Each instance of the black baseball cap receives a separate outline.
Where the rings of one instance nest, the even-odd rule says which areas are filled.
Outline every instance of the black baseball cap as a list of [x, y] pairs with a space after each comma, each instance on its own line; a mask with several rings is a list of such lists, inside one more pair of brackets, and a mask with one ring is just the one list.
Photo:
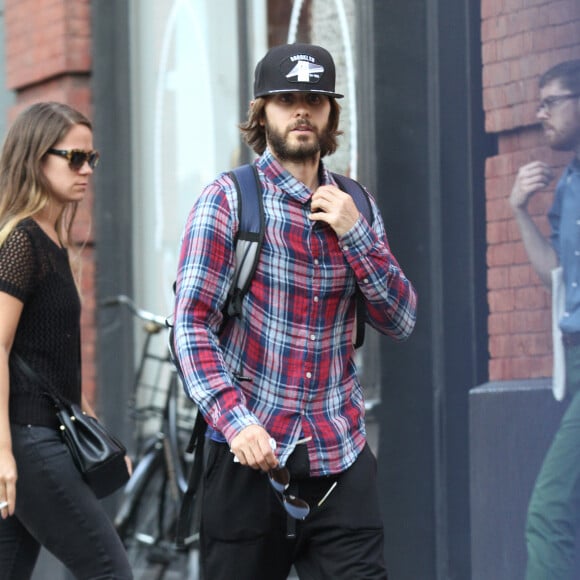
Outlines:
[[295, 92], [319, 93], [336, 98], [342, 98], [343, 95], [335, 92], [335, 67], [332, 57], [328, 51], [322, 47], [310, 44], [299, 43], [276, 46], [271, 48], [257, 65], [255, 70], [254, 87], [254, 98], [280, 93]]

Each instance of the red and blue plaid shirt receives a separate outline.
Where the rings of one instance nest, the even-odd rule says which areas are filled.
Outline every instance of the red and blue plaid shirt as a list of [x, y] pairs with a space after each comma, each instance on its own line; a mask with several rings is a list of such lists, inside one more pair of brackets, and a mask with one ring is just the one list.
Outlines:
[[[231, 180], [225, 173], [204, 189], [188, 217], [182, 240], [177, 278], [175, 316], [175, 347], [184, 375], [186, 392], [198, 404], [214, 437], [222, 435], [229, 443], [247, 425], [261, 424], [277, 442], [279, 460], [284, 465], [298, 438], [311, 436], [308, 447], [312, 477], [342, 472], [352, 464], [365, 444], [364, 399], [353, 359], [352, 337], [355, 324], [355, 290], [357, 282], [366, 299], [368, 324], [399, 341], [408, 338], [415, 324], [416, 293], [389, 249], [383, 222], [373, 200], [374, 223], [372, 229], [362, 215], [352, 229], [339, 239], [328, 225], [309, 220], [311, 190], [285, 170], [268, 150], [256, 161], [263, 187], [266, 233], [256, 272], [243, 302], [242, 317], [230, 319], [221, 333], [222, 313], [234, 272], [234, 241], [238, 226], [237, 193]], [[334, 183], [328, 171], [321, 166], [321, 183]], [[236, 381], [235, 373], [251, 377], [251, 381]]]

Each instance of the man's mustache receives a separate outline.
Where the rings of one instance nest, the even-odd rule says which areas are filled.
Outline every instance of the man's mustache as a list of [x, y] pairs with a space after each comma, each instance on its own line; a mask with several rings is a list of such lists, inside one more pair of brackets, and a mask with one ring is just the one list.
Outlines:
[[307, 128], [314, 130], [314, 126], [307, 120], [300, 120], [295, 123], [290, 129], [290, 130], [294, 130], [298, 129]]

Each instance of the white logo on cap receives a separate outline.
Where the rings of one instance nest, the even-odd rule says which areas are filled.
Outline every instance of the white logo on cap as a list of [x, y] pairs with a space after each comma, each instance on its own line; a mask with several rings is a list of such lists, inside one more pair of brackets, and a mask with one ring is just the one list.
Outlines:
[[[303, 60], [299, 60], [291, 71], [285, 77], [289, 79], [296, 76], [296, 82], [315, 82], [319, 80], [320, 74], [324, 73], [324, 67], [320, 65]], [[313, 75], [316, 80], [310, 79]]]

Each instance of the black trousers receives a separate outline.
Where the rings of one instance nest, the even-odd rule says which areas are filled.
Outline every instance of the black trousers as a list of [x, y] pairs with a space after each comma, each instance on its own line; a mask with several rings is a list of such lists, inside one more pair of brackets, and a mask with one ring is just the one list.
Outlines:
[[15, 514], [5, 520], [0, 520], [0, 580], [25, 580], [31, 576], [42, 545], [60, 560], [80, 580], [128, 580], [133, 577], [124, 548], [108, 516], [90, 488], [85, 483], [74, 465], [72, 458], [56, 430], [44, 427], [11, 425], [12, 444], [18, 470], [16, 509]]
[[[292, 479], [289, 492], [309, 503], [312, 511], [304, 521], [289, 519], [277, 494], [273, 490], [265, 474], [235, 463], [227, 445], [208, 441], [201, 519], [201, 555], [204, 580], [286, 580], [293, 564], [302, 580], [387, 580], [383, 551], [383, 526], [380, 514], [376, 481], [376, 460], [367, 444], [352, 466], [340, 475], [328, 477]], [[336, 480], [337, 485], [321, 506], [317, 505]]]

